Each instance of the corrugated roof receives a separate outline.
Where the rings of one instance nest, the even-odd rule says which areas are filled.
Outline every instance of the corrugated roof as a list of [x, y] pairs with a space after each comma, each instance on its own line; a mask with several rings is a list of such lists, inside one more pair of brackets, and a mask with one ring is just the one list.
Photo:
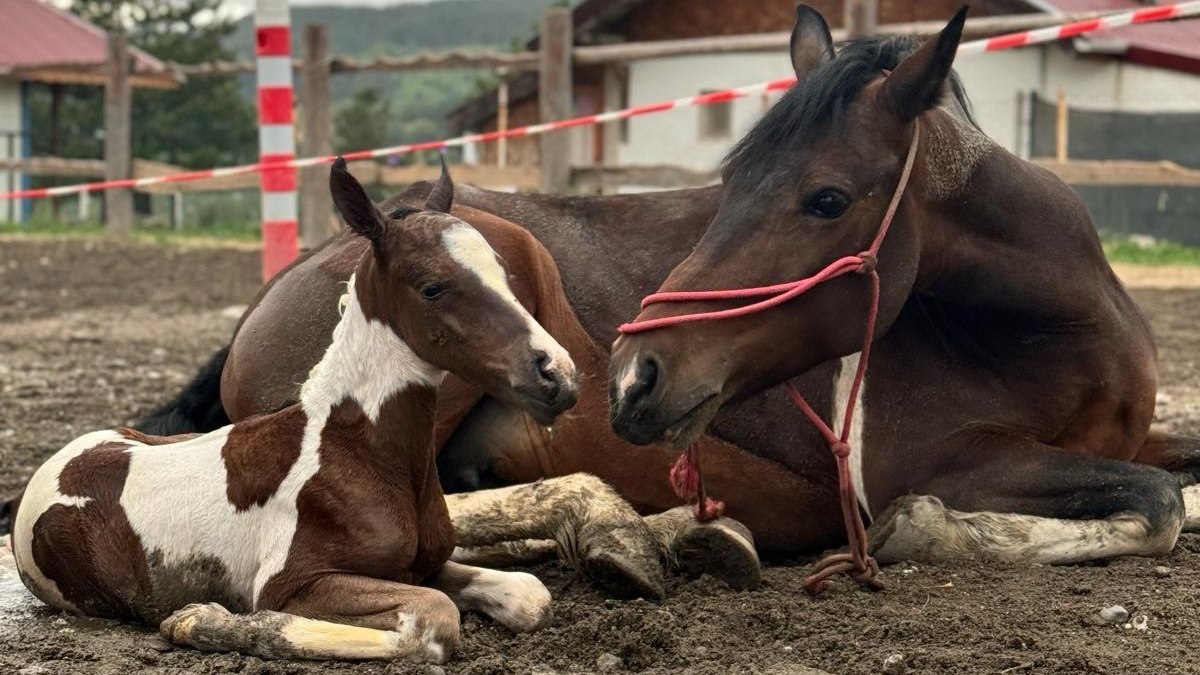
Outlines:
[[[1130, 61], [1191, 72], [1200, 73], [1200, 18], [1135, 25], [1092, 33], [1075, 39], [1076, 49], [1082, 52], [1097, 52], [1118, 55]], [[1136, 0], [1042, 0], [1042, 2], [1064, 12], [1097, 11], [1111, 12], [1141, 9], [1153, 4]]]
[[[0, 0], [0, 73], [59, 67], [99, 66], [106, 62], [106, 32], [68, 12], [59, 9], [39, 0]], [[166, 68], [162, 62], [139, 49], [132, 48], [136, 71], [146, 73], [166, 72]]]

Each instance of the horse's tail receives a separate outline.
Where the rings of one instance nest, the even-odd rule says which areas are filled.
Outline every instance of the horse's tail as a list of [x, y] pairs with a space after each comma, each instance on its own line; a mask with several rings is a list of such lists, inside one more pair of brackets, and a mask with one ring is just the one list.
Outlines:
[[179, 434], [212, 431], [231, 422], [222, 405], [220, 395], [220, 385], [221, 375], [229, 353], [229, 347], [225, 346], [213, 354], [209, 360], [196, 374], [180, 393], [171, 400], [150, 413], [133, 425], [135, 429], [150, 435], [168, 436]]

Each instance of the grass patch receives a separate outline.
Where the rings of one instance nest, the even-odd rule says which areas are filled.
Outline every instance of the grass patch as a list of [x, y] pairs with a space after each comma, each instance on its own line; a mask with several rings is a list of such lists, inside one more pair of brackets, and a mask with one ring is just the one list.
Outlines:
[[1200, 247], [1193, 247], [1147, 237], [1107, 236], [1102, 239], [1104, 252], [1110, 262], [1152, 266], [1180, 265], [1185, 266], [1200, 266]]

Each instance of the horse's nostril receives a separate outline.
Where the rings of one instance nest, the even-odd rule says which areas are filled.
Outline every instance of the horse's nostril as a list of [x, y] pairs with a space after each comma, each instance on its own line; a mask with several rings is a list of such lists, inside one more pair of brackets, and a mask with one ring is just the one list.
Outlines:
[[558, 380], [551, 368], [552, 359], [546, 352], [539, 351], [535, 353], [534, 364], [544, 384], [557, 386]]
[[659, 368], [657, 360], [652, 356], [648, 356], [642, 360], [639, 368], [637, 381], [635, 390], [637, 394], [644, 398], [653, 392], [656, 386], [659, 372]]

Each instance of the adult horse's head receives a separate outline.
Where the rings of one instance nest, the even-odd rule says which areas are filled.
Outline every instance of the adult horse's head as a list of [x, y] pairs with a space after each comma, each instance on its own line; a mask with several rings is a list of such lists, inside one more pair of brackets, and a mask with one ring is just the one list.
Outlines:
[[[897, 187], [922, 114], [939, 103], [946, 88], [965, 17], [964, 7], [937, 36], [915, 48], [907, 39], [866, 40], [846, 45], [836, 57], [828, 27], [816, 11], [800, 6], [791, 42], [792, 62], [799, 81], [732, 151], [724, 163], [724, 196], [715, 218], [691, 255], [672, 271], [659, 292], [762, 287], [812, 276], [836, 260], [867, 250], [875, 239]], [[863, 275], [846, 274], [761, 313], [727, 319], [684, 323], [621, 336], [614, 345], [611, 367], [611, 413], [614, 430], [632, 443], [648, 443], [663, 439], [682, 445], [694, 442], [723, 403], [776, 385], [821, 363], [860, 350], [871, 296], [869, 282]], [[881, 287], [876, 335], [882, 335], [899, 314], [915, 282], [922, 243], [925, 142], [915, 152], [914, 175], [877, 258]], [[716, 310], [747, 304], [744, 300], [649, 304], [633, 323], [674, 315]]]
[[331, 170], [330, 185], [333, 201], [348, 227], [372, 243], [356, 270], [354, 288], [366, 319], [380, 322], [402, 339], [417, 357], [439, 369], [451, 372], [497, 398], [521, 407], [541, 423], [548, 424], [573, 405], [577, 398], [576, 370], [569, 355], [520, 304], [509, 287], [504, 263], [478, 231], [449, 213], [455, 188], [445, 168], [423, 209], [400, 209], [384, 215], [339, 158]]

